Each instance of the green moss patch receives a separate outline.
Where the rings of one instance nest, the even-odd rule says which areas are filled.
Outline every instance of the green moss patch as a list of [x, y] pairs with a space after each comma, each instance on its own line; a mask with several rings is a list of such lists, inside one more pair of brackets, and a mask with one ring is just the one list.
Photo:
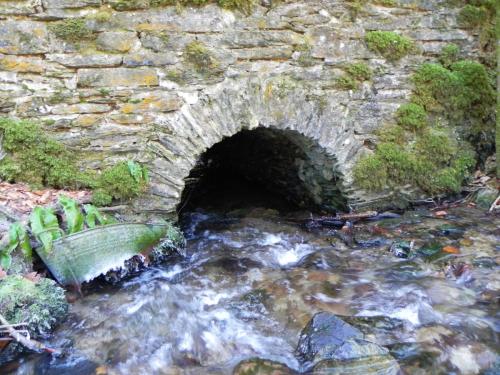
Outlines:
[[387, 59], [392, 61], [401, 59], [403, 57], [411, 53], [414, 49], [414, 44], [412, 40], [406, 37], [391, 31], [371, 31], [366, 33], [365, 40], [369, 49], [378, 53]]
[[451, 66], [451, 64], [458, 60], [459, 54], [460, 54], [460, 50], [458, 46], [455, 44], [451, 43], [443, 47], [443, 48], [439, 57], [439, 61], [443, 66], [447, 67]]
[[89, 185], [88, 176], [79, 171], [74, 161], [75, 157], [62, 144], [47, 136], [37, 124], [29, 121], [16, 121], [5, 118], [0, 118], [0, 131], [3, 135], [2, 147], [7, 154], [0, 162], [0, 177], [5, 180], [13, 182], [20, 181], [36, 186], [49, 186], [59, 188], [77, 188]]
[[[494, 124], [495, 94], [492, 81], [485, 67], [478, 62], [466, 60], [455, 61], [459, 54], [455, 46], [445, 47], [441, 59], [447, 66], [437, 63], [428, 63], [421, 65], [413, 75], [412, 80], [415, 86], [411, 103], [403, 104], [396, 112], [396, 124], [384, 127], [379, 132], [379, 143], [374, 153], [363, 158], [358, 162], [353, 171], [355, 183], [362, 188], [373, 191], [391, 190], [404, 185], [411, 185], [430, 195], [435, 195], [458, 192], [471, 169], [477, 164], [476, 157], [480, 160], [491, 153], [494, 147]], [[447, 125], [443, 126], [439, 124], [439, 118], [445, 118]]]
[[121, 162], [104, 170], [100, 175], [88, 170], [80, 170], [75, 163], [76, 157], [63, 144], [51, 138], [36, 124], [30, 121], [18, 121], [6, 118], [0, 118], [0, 134], [3, 138], [2, 147], [6, 155], [0, 161], [0, 178], [10, 182], [24, 182], [36, 187], [46, 186], [50, 187], [74, 189], [87, 188], [94, 190], [94, 204], [102, 206], [110, 204], [114, 200], [126, 200], [136, 197], [145, 190], [148, 182], [147, 170], [135, 162], [129, 161]]
[[407, 130], [413, 131], [417, 131], [423, 129], [427, 124], [427, 114], [424, 108], [416, 103], [411, 103], [401, 105], [396, 113], [396, 117], [398, 125]]
[[500, 9], [496, 0], [459, 0], [454, 3], [463, 6], [459, 11], [458, 20], [458, 24], [463, 28], [472, 30], [475, 33], [479, 33], [480, 45], [481, 61], [490, 68], [495, 69], [497, 63], [495, 54], [498, 35], [495, 29], [499, 23], [496, 21], [498, 9]]
[[489, 75], [485, 66], [475, 61], [463, 60], [451, 64], [449, 69], [438, 63], [430, 63], [424, 64], [417, 70], [412, 79], [415, 86], [412, 101], [422, 106], [428, 112], [441, 115], [447, 118], [451, 125], [457, 128], [464, 138], [474, 145], [482, 158], [492, 152], [495, 134], [494, 119], [495, 93], [492, 79]]
[[341, 76], [337, 78], [336, 83], [337, 88], [345, 90], [355, 90], [360, 88], [362, 82], [370, 80], [372, 76], [372, 71], [369, 66], [362, 62], [360, 63], [353, 63], [348, 65], [344, 68], [346, 73], [346, 74]]
[[121, 200], [127, 200], [138, 196], [147, 188], [148, 178], [146, 169], [130, 161], [126, 161], [118, 163], [114, 166], [104, 170], [96, 182], [96, 189], [93, 194], [92, 201], [95, 205], [102, 206], [109, 205], [114, 199]]
[[26, 323], [29, 331], [32, 337], [43, 337], [53, 329], [57, 324], [63, 320], [67, 312], [68, 308], [63, 289], [58, 286], [54, 281], [44, 278], [41, 279], [36, 283], [21, 276], [13, 275], [0, 279], [0, 311], [11, 324]]
[[74, 18], [72, 19], [68, 19], [51, 23], [48, 25], [48, 29], [57, 37], [66, 41], [71, 42], [78, 42], [83, 40], [87, 40], [94, 39], [96, 35], [92, 30], [88, 28], [84, 19], [82, 18]]

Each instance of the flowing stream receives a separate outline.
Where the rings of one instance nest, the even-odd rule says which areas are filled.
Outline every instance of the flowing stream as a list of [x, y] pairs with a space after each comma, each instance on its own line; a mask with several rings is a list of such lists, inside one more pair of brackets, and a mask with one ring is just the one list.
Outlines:
[[[446, 217], [438, 218], [428, 210], [408, 211], [402, 217], [355, 223], [353, 239], [338, 229], [319, 227], [307, 221], [308, 214], [281, 215], [270, 209], [246, 209], [223, 215], [200, 212], [186, 214], [182, 221], [188, 241], [185, 259], [150, 269], [115, 286], [99, 285], [71, 305], [70, 316], [58, 329], [50, 340], [50, 345], [67, 349], [68, 354], [56, 359], [38, 355], [24, 358], [4, 371], [20, 374], [91, 374], [98, 373], [121, 374], [230, 374], [240, 361], [255, 357], [279, 361], [296, 370], [301, 368], [294, 354], [300, 332], [315, 312], [324, 311], [356, 318], [370, 339], [390, 349], [404, 371], [410, 374], [481, 373], [497, 374], [500, 370], [498, 333], [500, 329], [498, 303], [500, 287], [500, 232], [498, 219], [471, 208], [450, 209]], [[393, 242], [401, 241], [403, 251], [388, 251]], [[414, 245], [409, 253], [404, 253], [404, 243]]]

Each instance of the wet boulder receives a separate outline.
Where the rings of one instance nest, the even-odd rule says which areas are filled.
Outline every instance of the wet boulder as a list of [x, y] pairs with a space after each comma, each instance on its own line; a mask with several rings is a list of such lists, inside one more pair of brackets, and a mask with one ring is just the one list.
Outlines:
[[233, 375], [294, 375], [298, 373], [281, 363], [259, 358], [251, 358], [253, 359], [246, 360], [239, 363], [233, 371]]
[[[313, 367], [320, 373], [391, 373], [397, 373], [398, 366], [387, 349], [364, 339], [363, 333], [358, 329], [348, 324], [333, 314], [321, 312], [313, 316], [301, 333], [295, 355], [301, 363], [303, 370], [309, 370]], [[372, 361], [374, 365], [374, 372], [366, 371]], [[378, 367], [385, 369], [388, 372], [379, 372]]]

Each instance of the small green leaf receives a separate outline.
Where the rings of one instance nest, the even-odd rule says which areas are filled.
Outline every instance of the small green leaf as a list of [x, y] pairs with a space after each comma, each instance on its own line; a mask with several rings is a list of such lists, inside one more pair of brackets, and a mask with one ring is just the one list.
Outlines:
[[11, 225], [9, 230], [10, 242], [15, 245], [16, 249], [19, 245], [23, 254], [28, 260], [32, 260], [32, 250], [28, 235], [24, 226], [20, 222], [16, 222]]
[[84, 224], [84, 217], [79, 207], [77, 202], [73, 199], [60, 194], [59, 198], [59, 202], [62, 207], [64, 211], [68, 229], [68, 234], [76, 233], [83, 230]]
[[7, 270], [10, 268], [12, 262], [12, 258], [10, 254], [7, 254], [3, 252], [1, 252], [0, 255], [0, 265], [2, 269]]
[[34, 208], [32, 213], [30, 217], [30, 222], [31, 228], [33, 233], [42, 244], [45, 251], [49, 253], [52, 249], [52, 241], [61, 237], [61, 235], [57, 218], [53, 212], [51, 208], [43, 208], [38, 206]]
[[128, 168], [131, 175], [134, 179], [135, 181], [139, 183], [142, 179], [143, 181], [143, 174], [142, 167], [137, 163], [133, 161], [129, 160], [127, 163]]
[[88, 204], [83, 206], [86, 213], [85, 220], [88, 227], [89, 228], [94, 228], [97, 224], [98, 223], [101, 225], [105, 225], [117, 222], [113, 219], [108, 217], [100, 212], [99, 211], [96, 207], [90, 204]]

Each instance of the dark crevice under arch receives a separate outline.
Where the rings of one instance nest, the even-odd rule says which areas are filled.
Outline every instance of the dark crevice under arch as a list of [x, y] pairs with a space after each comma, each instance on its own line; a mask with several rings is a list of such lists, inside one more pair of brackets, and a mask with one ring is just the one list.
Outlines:
[[341, 174], [337, 171], [335, 157], [329, 154], [314, 141], [295, 131], [269, 128], [257, 128], [252, 130], [243, 130], [233, 136], [224, 139], [203, 153], [185, 181], [186, 185], [178, 209], [179, 213], [198, 208], [226, 211], [253, 206], [263, 206], [282, 210], [304, 208], [315, 210], [333, 211], [346, 208], [346, 200], [341, 190]]

